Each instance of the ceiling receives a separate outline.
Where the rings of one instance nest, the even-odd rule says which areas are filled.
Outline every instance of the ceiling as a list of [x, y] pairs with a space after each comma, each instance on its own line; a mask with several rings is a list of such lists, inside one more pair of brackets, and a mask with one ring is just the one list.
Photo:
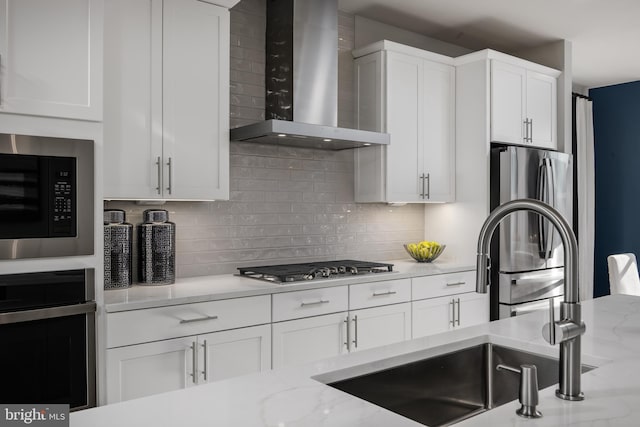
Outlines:
[[572, 43], [573, 83], [589, 88], [640, 80], [640, 56], [637, 52], [640, 44], [640, 1], [635, 0], [424, 0], [338, 0], [341, 10], [474, 50], [489, 48], [509, 53], [564, 39]]

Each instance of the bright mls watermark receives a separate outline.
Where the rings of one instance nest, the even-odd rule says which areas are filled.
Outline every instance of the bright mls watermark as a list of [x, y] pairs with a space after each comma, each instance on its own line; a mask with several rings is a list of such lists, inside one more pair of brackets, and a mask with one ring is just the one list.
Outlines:
[[69, 427], [69, 404], [50, 404], [46, 405], [20, 404], [16, 404], [6, 405], [0, 404], [0, 427], [33, 426]]

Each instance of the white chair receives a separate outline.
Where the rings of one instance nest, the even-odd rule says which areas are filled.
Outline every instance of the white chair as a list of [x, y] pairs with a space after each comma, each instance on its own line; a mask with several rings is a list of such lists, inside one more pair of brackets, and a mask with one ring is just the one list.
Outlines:
[[610, 287], [610, 294], [623, 294], [636, 295], [640, 296], [640, 279], [637, 266], [636, 257], [633, 253], [618, 254], [607, 256]]

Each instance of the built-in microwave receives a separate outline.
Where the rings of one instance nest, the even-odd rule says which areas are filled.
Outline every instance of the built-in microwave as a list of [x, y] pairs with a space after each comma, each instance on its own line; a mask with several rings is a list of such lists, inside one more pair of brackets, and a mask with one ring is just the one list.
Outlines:
[[94, 141], [85, 140], [6, 134], [0, 134], [0, 259], [12, 259], [88, 255], [94, 253]]

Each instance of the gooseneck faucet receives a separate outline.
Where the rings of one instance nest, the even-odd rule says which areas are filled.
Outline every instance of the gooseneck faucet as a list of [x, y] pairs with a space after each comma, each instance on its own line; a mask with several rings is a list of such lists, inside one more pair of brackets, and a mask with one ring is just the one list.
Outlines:
[[516, 211], [529, 211], [537, 213], [550, 221], [559, 232], [564, 248], [564, 299], [560, 308], [560, 321], [554, 321], [553, 299], [550, 300], [550, 321], [543, 328], [543, 336], [552, 345], [560, 343], [559, 387], [556, 391], [556, 396], [563, 399], [575, 401], [585, 399], [581, 390], [581, 336], [585, 331], [585, 326], [581, 319], [581, 308], [579, 302], [578, 263], [578, 250], [576, 238], [570, 226], [564, 217], [552, 207], [540, 201], [531, 199], [521, 199], [508, 202], [498, 207], [492, 211], [485, 221], [479, 233], [477, 251], [477, 268], [476, 272], [478, 293], [486, 293], [489, 284], [488, 273], [490, 268], [489, 255], [491, 238], [497, 227], [503, 218]]

